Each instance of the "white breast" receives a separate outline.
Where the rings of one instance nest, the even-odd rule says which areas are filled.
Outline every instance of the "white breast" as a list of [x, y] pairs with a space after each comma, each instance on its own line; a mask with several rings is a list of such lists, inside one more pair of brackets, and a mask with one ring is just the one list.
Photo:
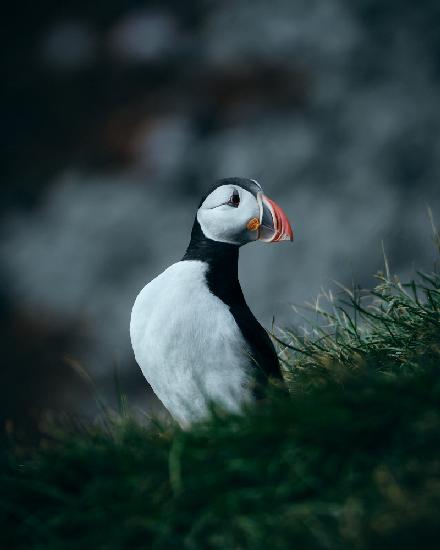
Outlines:
[[207, 414], [209, 403], [216, 402], [229, 410], [238, 411], [242, 403], [250, 398], [249, 382], [251, 359], [243, 336], [227, 306], [209, 290], [205, 278], [207, 264], [201, 261], [191, 260], [175, 263], [142, 289], [136, 300], [132, 312], [130, 330], [132, 344], [136, 359], [144, 375], [159, 398], [174, 418], [184, 425], [201, 418]]

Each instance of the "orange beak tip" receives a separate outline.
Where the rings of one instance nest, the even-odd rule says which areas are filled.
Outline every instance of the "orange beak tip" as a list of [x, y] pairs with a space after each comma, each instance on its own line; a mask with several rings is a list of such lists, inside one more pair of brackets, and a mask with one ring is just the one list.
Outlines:
[[268, 206], [272, 216], [274, 233], [273, 238], [267, 241], [270, 242], [293, 241], [294, 238], [292, 229], [289, 221], [286, 215], [280, 206], [273, 201], [267, 197], [263, 195], [262, 198], [263, 202]]

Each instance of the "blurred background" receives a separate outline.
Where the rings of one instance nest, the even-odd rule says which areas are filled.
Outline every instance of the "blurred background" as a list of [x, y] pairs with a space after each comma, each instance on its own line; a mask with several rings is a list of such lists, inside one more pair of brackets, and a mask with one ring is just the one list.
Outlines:
[[1, 317], [2, 353], [0, 409], [1, 423], [8, 431], [34, 428], [45, 410], [65, 410], [95, 415], [94, 396], [71, 364], [80, 364], [93, 378], [100, 392], [111, 402], [115, 397], [115, 371], [131, 402], [146, 410], [156, 404], [133, 358], [129, 341], [129, 316], [136, 294], [149, 280], [184, 255], [199, 198], [216, 178], [234, 176], [256, 178], [289, 215], [297, 238], [293, 244], [266, 245], [259, 243], [241, 249], [240, 277], [248, 303], [264, 326], [300, 324], [290, 306], [312, 300], [334, 280], [371, 286], [373, 273], [382, 267], [382, 241], [393, 271], [409, 277], [415, 267], [431, 268], [434, 257], [427, 206], [439, 221], [440, 131], [440, 5], [437, 1], [383, 0], [274, 0], [270, 2], [189, 0], [87, 2], [78, 0], [11, 3], [3, 21], [1, 131], [3, 162], [0, 243]]

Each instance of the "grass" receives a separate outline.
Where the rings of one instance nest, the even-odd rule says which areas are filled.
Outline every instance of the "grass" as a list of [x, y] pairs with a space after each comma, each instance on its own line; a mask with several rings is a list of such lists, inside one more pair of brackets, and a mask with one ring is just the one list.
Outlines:
[[276, 334], [288, 389], [274, 386], [266, 400], [239, 417], [214, 410], [212, 418], [184, 433], [174, 424], [142, 423], [132, 418], [123, 405], [121, 414], [106, 415], [95, 425], [64, 424], [52, 428], [39, 447], [23, 453], [18, 447], [1, 454], [0, 495], [0, 547], [10, 549], [135, 549], [139, 548], [232, 549], [326, 549], [437, 548], [440, 532], [440, 273], [420, 273], [415, 280], [404, 285], [385, 268], [372, 292], [345, 289], [337, 300], [328, 294], [325, 308], [316, 303], [317, 324], [306, 331], [277, 330]]

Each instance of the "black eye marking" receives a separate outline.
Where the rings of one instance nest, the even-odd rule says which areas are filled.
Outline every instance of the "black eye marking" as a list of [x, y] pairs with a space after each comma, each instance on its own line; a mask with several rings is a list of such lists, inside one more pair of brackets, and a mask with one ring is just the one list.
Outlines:
[[234, 189], [232, 194], [228, 202], [226, 203], [229, 205], [236, 208], [239, 206], [240, 202], [240, 196], [238, 190]]

